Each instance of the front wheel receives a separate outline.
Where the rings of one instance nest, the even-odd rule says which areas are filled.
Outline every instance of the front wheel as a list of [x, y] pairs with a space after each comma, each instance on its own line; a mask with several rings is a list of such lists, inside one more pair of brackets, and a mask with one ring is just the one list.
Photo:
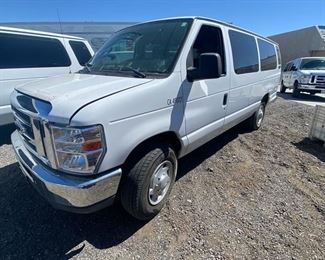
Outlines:
[[254, 130], [258, 130], [262, 125], [264, 118], [265, 112], [265, 108], [266, 104], [263, 102], [261, 102], [261, 103], [258, 110], [249, 118], [248, 122], [250, 129], [254, 131]]
[[134, 217], [140, 220], [147, 220], [152, 218], [159, 213], [165, 204], [175, 181], [177, 170], [177, 158], [173, 149], [165, 145], [161, 145], [150, 150], [137, 162], [134, 165], [127, 174], [126, 178], [122, 184], [121, 191], [121, 201], [122, 205], [127, 212]]
[[300, 93], [300, 90], [298, 88], [298, 82], [297, 81], [294, 83], [293, 92], [292, 96], [295, 97], [299, 97]]

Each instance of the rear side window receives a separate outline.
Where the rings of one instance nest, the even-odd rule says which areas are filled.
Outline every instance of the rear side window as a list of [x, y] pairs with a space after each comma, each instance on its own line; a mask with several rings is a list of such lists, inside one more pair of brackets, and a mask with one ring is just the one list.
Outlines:
[[87, 47], [83, 42], [77, 41], [69, 41], [69, 43], [71, 47], [73, 50], [74, 54], [75, 54], [80, 65], [83, 66], [90, 60], [91, 56], [91, 55]]
[[67, 53], [64, 47], [60, 41], [56, 39], [32, 36], [19, 35], [0, 33], [0, 68], [6, 69], [13, 68], [25, 68], [48, 67], [67, 67], [71, 65], [71, 62]]
[[263, 71], [276, 69], [277, 67], [277, 60], [276, 53], [274, 45], [267, 42], [263, 40], [259, 39], [258, 38], [258, 43], [260, 55], [261, 70]]
[[231, 30], [230, 29], [229, 34], [232, 49], [234, 68], [236, 74], [240, 74], [256, 72], [259, 70], [259, 65], [257, 49], [255, 38], [252, 36], [235, 31]]

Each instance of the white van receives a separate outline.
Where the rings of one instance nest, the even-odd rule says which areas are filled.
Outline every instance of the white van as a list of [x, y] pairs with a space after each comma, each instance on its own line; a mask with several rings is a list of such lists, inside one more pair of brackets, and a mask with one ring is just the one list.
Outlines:
[[298, 97], [301, 92], [308, 92], [312, 95], [319, 93], [325, 92], [325, 57], [301, 57], [303, 58], [298, 58], [292, 61], [288, 62], [284, 68], [280, 92], [285, 94], [286, 88], [293, 89], [292, 97]]
[[56, 34], [37, 31], [5, 27], [0, 27], [0, 119], [0, 126], [14, 122], [10, 107], [10, 95], [14, 88], [25, 83], [35, 80], [56, 75], [73, 73], [83, 68], [86, 62], [92, 57], [94, 52], [88, 42], [84, 39], [67, 35]]
[[149, 219], [158, 213], [166, 202], [176, 178], [178, 159], [239, 123], [247, 119], [252, 130], [261, 127], [267, 105], [275, 99], [281, 76], [281, 65], [277, 44], [268, 39], [229, 24], [205, 18], [189, 17], [165, 19], [136, 25], [117, 32], [95, 55], [84, 70], [75, 74], [41, 80], [18, 88], [12, 94], [11, 101], [18, 129], [10, 136], [23, 173], [40, 193], [55, 207], [74, 212], [91, 212], [111, 204], [117, 194], [126, 210], [138, 219]]

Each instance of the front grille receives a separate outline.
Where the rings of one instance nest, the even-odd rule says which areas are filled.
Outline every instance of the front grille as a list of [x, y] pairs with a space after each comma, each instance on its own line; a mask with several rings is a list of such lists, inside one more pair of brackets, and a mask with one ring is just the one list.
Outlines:
[[26, 114], [25, 114], [14, 107], [12, 105], [12, 109], [14, 116], [14, 122], [16, 126], [16, 127], [26, 144], [35, 152], [37, 152], [36, 149], [35, 142], [35, 138], [32, 125], [32, 121], [30, 117]]
[[325, 76], [318, 75], [316, 79], [316, 84], [325, 84]]
[[22, 138], [25, 144], [25, 147], [35, 156], [42, 161], [52, 167], [55, 161], [53, 157], [53, 152], [51, 144], [51, 138], [48, 124], [46, 118], [43, 116], [47, 116], [51, 109], [51, 105], [47, 102], [39, 100], [34, 99], [31, 97], [19, 93], [15, 93], [16, 95], [12, 103], [12, 109], [14, 116], [14, 120], [16, 127]]

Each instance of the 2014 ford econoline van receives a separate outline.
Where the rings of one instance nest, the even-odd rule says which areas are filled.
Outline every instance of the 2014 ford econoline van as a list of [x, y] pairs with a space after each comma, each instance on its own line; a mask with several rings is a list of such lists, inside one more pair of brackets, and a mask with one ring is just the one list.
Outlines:
[[94, 52], [88, 42], [82, 38], [66, 35], [49, 33], [31, 30], [27, 30], [7, 27], [0, 27], [0, 119], [0, 126], [14, 122], [10, 105], [10, 95], [14, 88], [22, 84], [43, 78], [57, 75], [73, 73], [82, 69], [84, 65], [92, 56]]
[[150, 219], [162, 209], [174, 184], [178, 165], [178, 159], [240, 122], [247, 120], [253, 130], [261, 126], [267, 104], [275, 99], [281, 76], [281, 64], [277, 44], [263, 37], [231, 25], [206, 18], [191, 17], [167, 19], [139, 24], [119, 31], [98, 51], [83, 71], [75, 74], [41, 80], [18, 88], [11, 94], [11, 102], [18, 129], [12, 135], [12, 142], [23, 173], [40, 193], [55, 207], [75, 212], [92, 212], [110, 204], [117, 196], [126, 210], [137, 219]]

